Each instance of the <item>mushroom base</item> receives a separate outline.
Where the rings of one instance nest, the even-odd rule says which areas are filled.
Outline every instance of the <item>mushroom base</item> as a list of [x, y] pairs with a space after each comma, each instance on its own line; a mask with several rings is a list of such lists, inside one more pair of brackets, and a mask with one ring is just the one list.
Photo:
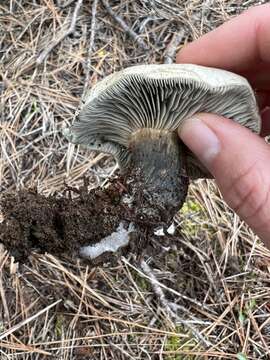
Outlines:
[[136, 209], [137, 217], [142, 220], [146, 219], [151, 222], [155, 223], [166, 222], [170, 221], [175, 214], [182, 206], [187, 195], [189, 180], [186, 174], [186, 166], [184, 146], [181, 143], [176, 133], [164, 130], [150, 129], [142, 129], [133, 134], [130, 144], [130, 148], [133, 158], [133, 167], [131, 171], [131, 175], [133, 179], [133, 204]]

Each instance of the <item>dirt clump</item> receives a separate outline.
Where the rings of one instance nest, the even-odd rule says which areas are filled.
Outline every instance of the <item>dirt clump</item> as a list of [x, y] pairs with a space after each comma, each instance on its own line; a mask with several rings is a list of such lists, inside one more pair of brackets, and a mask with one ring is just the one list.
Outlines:
[[[24, 189], [17, 192], [2, 194], [0, 201], [0, 208], [4, 219], [0, 226], [0, 240], [15, 258], [20, 261], [24, 261], [33, 250], [43, 253], [48, 252], [57, 256], [67, 255], [76, 256], [80, 255], [80, 250], [83, 246], [94, 245], [118, 230], [119, 224], [123, 224], [127, 229], [131, 223], [134, 230], [129, 234], [129, 241], [124, 251], [131, 251], [135, 253], [141, 253], [147, 246], [149, 239], [153, 237], [155, 228], [166, 225], [172, 218], [174, 214], [159, 206], [155, 200], [155, 194], [146, 192], [142, 181], [133, 174], [127, 178], [119, 178], [112, 181], [106, 189], [99, 188], [89, 191], [87, 189], [87, 182], [79, 189], [66, 186], [65, 193], [52, 195], [47, 197], [38, 193], [35, 189], [29, 190]], [[98, 264], [112, 258], [112, 252], [104, 252], [101, 258], [97, 260]]]
[[60, 255], [64, 253], [71, 254], [76, 254], [81, 246], [85, 245], [94, 244], [114, 231], [127, 214], [126, 206], [121, 203], [121, 195], [117, 183], [111, 184], [107, 189], [98, 189], [88, 192], [84, 187], [78, 190], [70, 188], [67, 189], [69, 194], [76, 192], [79, 194], [76, 198], [60, 196], [52, 196], [46, 197], [40, 194], [35, 190], [22, 190], [18, 192], [10, 193], [5, 193], [1, 196], [0, 205], [4, 220], [0, 225], [0, 240], [17, 260], [23, 260], [33, 249], [43, 252], [49, 252], [55, 255]]

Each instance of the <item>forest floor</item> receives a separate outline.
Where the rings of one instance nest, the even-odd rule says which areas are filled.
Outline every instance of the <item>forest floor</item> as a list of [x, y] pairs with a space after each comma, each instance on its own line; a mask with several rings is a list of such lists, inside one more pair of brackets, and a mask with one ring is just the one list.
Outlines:
[[[163, 360], [202, 359], [270, 359], [270, 253], [252, 232], [224, 202], [213, 180], [200, 180], [191, 184], [187, 200], [180, 212], [175, 216], [176, 234], [170, 237], [160, 237], [151, 243], [151, 252], [139, 254], [134, 251], [124, 252], [107, 264], [96, 266], [69, 254], [61, 254], [61, 248], [42, 254], [38, 251], [25, 252], [23, 242], [16, 253], [10, 254], [7, 248], [0, 244], [0, 358], [21, 360], [40, 359], [78, 360], [83, 359], [156, 359]], [[1, 200], [12, 192], [13, 202], [18, 208], [22, 219], [24, 214], [16, 194], [24, 194], [26, 188], [48, 198], [55, 194], [64, 194], [67, 187], [80, 189], [88, 178], [87, 191], [98, 187], [107, 188], [109, 178], [117, 179], [119, 175], [117, 165], [111, 156], [94, 152], [69, 144], [62, 135], [61, 130], [72, 123], [86, 89], [92, 86], [106, 75], [130, 65], [171, 62], [181, 47], [250, 7], [268, 1], [212, 0], [139, 0], [133, 1], [71, 0], [3, 0], [0, 4], [0, 96], [1, 106], [0, 135], [0, 184]], [[90, 216], [96, 219], [99, 215], [94, 207], [89, 210]], [[47, 220], [40, 212], [40, 222]]]

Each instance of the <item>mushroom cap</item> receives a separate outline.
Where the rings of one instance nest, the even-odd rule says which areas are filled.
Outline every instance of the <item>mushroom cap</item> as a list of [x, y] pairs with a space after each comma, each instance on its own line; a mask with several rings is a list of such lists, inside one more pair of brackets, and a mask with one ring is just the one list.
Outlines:
[[[132, 136], [136, 131], [144, 128], [163, 129], [171, 131], [175, 131], [183, 122], [196, 113], [201, 112], [215, 113], [231, 119], [257, 133], [260, 131], [261, 122], [253, 90], [246, 79], [228, 71], [191, 64], [166, 64], [162, 65], [143, 65], [130, 67], [108, 76], [94, 86], [87, 95], [86, 99], [77, 119], [70, 129], [66, 130], [65, 134], [71, 142], [85, 145], [91, 149], [109, 153], [115, 156], [119, 163], [120, 167], [127, 167], [132, 156], [129, 149], [129, 143]], [[192, 178], [209, 177], [209, 173], [190, 151], [187, 157], [187, 172]]]

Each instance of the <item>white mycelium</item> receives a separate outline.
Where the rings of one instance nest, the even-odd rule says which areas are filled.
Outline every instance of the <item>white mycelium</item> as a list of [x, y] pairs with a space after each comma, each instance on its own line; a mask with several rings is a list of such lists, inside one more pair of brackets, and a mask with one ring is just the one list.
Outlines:
[[134, 231], [134, 225], [131, 223], [127, 229], [124, 228], [124, 224], [121, 222], [115, 232], [108, 236], [104, 238], [96, 244], [85, 246], [80, 248], [80, 255], [87, 258], [94, 259], [106, 252], [116, 252], [120, 248], [128, 245], [129, 241], [129, 234]]
[[[172, 235], [174, 235], [176, 228], [174, 223], [172, 223], [167, 229], [167, 234]], [[154, 233], [156, 236], [165, 236], [164, 230], [163, 226], [162, 228], [157, 229]]]

